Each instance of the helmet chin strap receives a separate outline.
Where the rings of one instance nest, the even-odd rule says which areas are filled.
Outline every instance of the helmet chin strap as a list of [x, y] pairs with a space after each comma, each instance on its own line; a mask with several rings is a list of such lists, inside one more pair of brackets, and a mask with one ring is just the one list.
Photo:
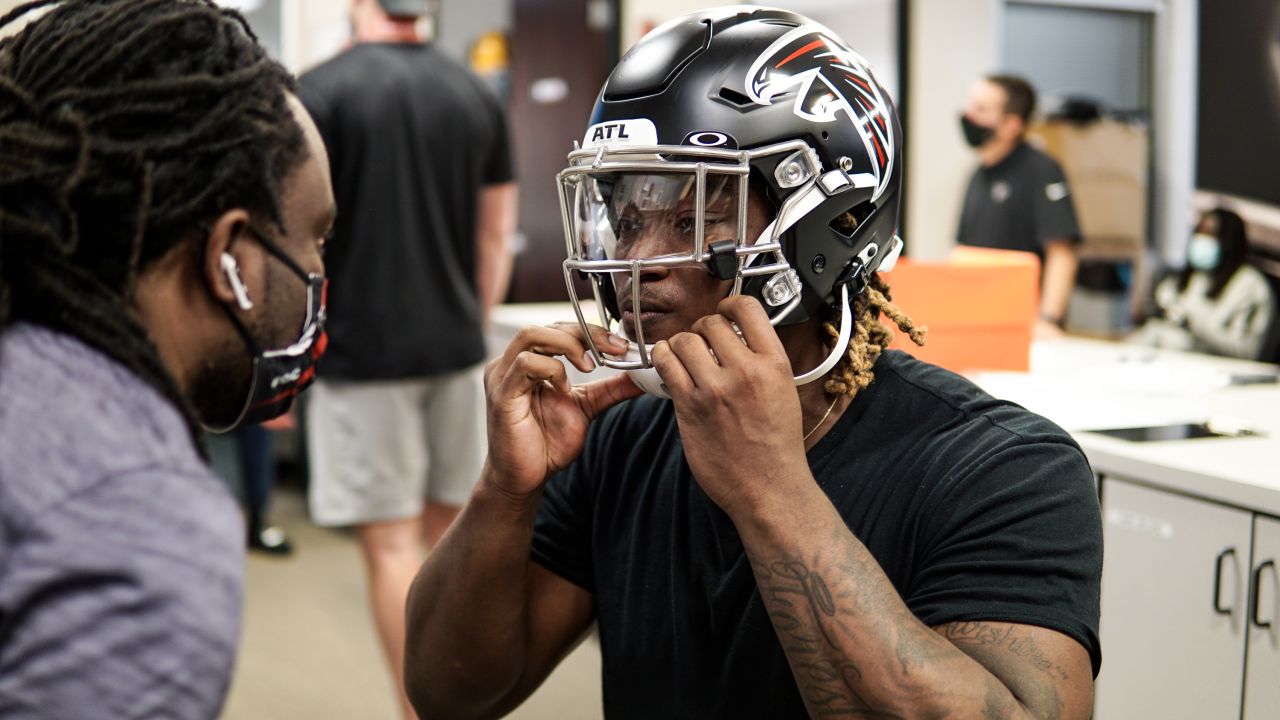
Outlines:
[[795, 377], [795, 385], [801, 386], [817, 380], [823, 377], [834, 368], [842, 356], [846, 354], [853, 327], [848, 283], [841, 284], [841, 320], [839, 334], [837, 341], [831, 352], [823, 362], [805, 374]]
[[[626, 371], [633, 382], [642, 390], [648, 394], [665, 399], [671, 399], [669, 391], [654, 367]], [[631, 348], [625, 356], [626, 360], [640, 360], [640, 355], [635, 343], [631, 343]], [[649, 346], [650, 353], [653, 346]]]
[[[853, 326], [848, 284], [842, 284], [841, 289], [841, 302], [842, 306], [839, 336], [834, 347], [823, 362], [811, 370], [794, 378], [795, 386], [802, 386], [820, 379], [833, 369], [845, 353], [852, 333]], [[646, 393], [669, 400], [671, 395], [654, 367], [626, 371], [633, 382]], [[638, 345], [632, 341], [624, 358], [628, 361], [639, 361], [641, 357]], [[652, 353], [653, 345], [646, 344], [646, 356]]]

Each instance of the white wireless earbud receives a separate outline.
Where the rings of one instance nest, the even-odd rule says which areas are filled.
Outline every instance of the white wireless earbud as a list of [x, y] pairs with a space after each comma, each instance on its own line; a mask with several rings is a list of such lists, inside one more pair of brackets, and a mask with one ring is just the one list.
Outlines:
[[253, 304], [248, 295], [247, 289], [239, 275], [238, 263], [230, 253], [223, 252], [220, 259], [221, 268], [230, 283], [238, 305], [243, 310], [248, 310], [252, 308]]

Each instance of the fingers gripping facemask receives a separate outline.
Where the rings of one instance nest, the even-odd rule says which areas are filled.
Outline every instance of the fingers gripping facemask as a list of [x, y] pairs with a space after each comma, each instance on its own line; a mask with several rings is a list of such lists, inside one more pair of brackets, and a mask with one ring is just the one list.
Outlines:
[[[282, 349], [264, 350], [248, 328], [229, 306], [224, 306], [230, 320], [241, 336], [252, 357], [252, 375], [244, 403], [236, 418], [223, 427], [205, 427], [211, 432], [219, 433], [228, 432], [240, 426], [268, 421], [287, 413], [295, 398], [313, 382], [317, 362], [327, 348], [327, 336], [324, 327], [326, 317], [327, 279], [321, 275], [306, 272], [273, 243], [256, 231], [251, 231], [259, 243], [307, 285], [306, 311], [299, 339]], [[240, 277], [233, 257], [229, 254], [223, 254], [223, 269], [232, 287], [240, 310], [250, 310], [253, 304]]]
[[[843, 354], [839, 349], [847, 347], [852, 331], [851, 307], [848, 285], [843, 285], [840, 290], [842, 307], [840, 315], [840, 326], [839, 335], [833, 350], [820, 365], [794, 379], [796, 385], [801, 386], [822, 378], [835, 367]], [[633, 382], [642, 390], [649, 394], [668, 400], [671, 396], [656, 369], [651, 366], [627, 371]], [[624, 359], [638, 362], [641, 358], [639, 346], [632, 341]], [[646, 352], [651, 353], [653, 345], [649, 345]]]
[[[570, 167], [559, 175], [568, 254], [563, 270], [574, 309], [584, 332], [588, 326], [574, 279], [587, 277], [597, 304], [600, 325], [626, 337], [630, 349], [620, 357], [605, 356], [585, 332], [597, 365], [626, 370], [641, 389], [660, 398], [669, 396], [651, 362], [653, 343], [644, 337], [642, 275], [656, 268], [701, 268], [720, 279], [734, 281], [730, 294], [741, 294], [744, 280], [763, 276], [762, 301], [773, 325], [780, 324], [800, 303], [802, 289], [798, 276], [783, 254], [778, 238], [823, 198], [859, 183], [874, 183], [870, 178], [852, 178], [837, 171], [822, 176], [817, 161], [801, 142], [757, 150], [794, 159], [778, 167], [794, 174], [796, 186], [803, 186], [783, 206], [774, 222], [757, 237], [746, 238], [749, 152], [665, 147], [575, 151], [570, 156]], [[868, 268], [889, 269], [902, 246], [896, 237], [882, 249], [871, 245], [851, 270], [849, 279], [836, 293], [841, 319], [840, 337], [827, 358], [816, 367], [795, 377], [797, 386], [822, 378], [840, 361], [852, 331], [851, 295], [861, 290]]]

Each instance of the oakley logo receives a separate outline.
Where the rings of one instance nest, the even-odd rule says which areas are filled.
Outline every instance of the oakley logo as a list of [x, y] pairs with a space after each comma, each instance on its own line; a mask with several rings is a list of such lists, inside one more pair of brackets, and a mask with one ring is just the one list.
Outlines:
[[703, 147], [718, 147], [725, 146], [730, 144], [730, 138], [726, 135], [722, 133], [710, 131], [705, 131], [692, 134], [687, 138], [685, 143]]
[[834, 123], [844, 117], [855, 129], [864, 145], [871, 172], [876, 179], [875, 199], [879, 197], [887, 187], [895, 159], [892, 155], [895, 142], [889, 103], [868, 69], [866, 61], [826, 28], [815, 23], [795, 28], [778, 39], [754, 61], [744, 82], [749, 98], [759, 105], [772, 105], [775, 98], [794, 93], [793, 112], [797, 117], [813, 123]]

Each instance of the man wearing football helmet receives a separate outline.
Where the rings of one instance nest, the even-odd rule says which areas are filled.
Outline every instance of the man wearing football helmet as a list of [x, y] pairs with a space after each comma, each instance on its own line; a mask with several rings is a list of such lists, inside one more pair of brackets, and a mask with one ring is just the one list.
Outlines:
[[[487, 370], [490, 447], [485, 472], [461, 518], [425, 565], [410, 597], [406, 684], [420, 714], [460, 717], [498, 717], [523, 701], [596, 621], [600, 630], [606, 715], [613, 717], [920, 717], [1087, 717], [1100, 654], [1097, 637], [1101, 536], [1098, 504], [1086, 459], [1067, 434], [1041, 417], [987, 395], [963, 379], [887, 348], [891, 335], [878, 319], [884, 314], [919, 343], [923, 332], [893, 306], [878, 272], [889, 269], [903, 246], [896, 233], [901, 176], [901, 132], [892, 104], [861, 58], [829, 30], [791, 12], [736, 6], [688, 15], [654, 30], [623, 58], [604, 86], [583, 140], [559, 176], [568, 252], [564, 275], [580, 322], [525, 329]], [[558, 355], [584, 372], [603, 364], [627, 373], [571, 387]]]

